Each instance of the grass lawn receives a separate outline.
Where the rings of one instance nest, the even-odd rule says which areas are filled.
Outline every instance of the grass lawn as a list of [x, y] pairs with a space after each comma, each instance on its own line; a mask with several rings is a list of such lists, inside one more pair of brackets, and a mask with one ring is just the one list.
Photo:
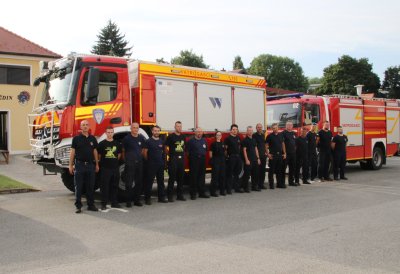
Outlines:
[[8, 177], [3, 175], [0, 175], [0, 190], [17, 189], [32, 189], [32, 187], [28, 185], [22, 183]]

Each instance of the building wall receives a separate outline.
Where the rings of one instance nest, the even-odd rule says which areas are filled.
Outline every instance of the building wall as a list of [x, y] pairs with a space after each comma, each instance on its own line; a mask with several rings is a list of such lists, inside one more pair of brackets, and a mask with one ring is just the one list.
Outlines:
[[[28, 127], [28, 114], [32, 111], [35, 98], [36, 87], [33, 86], [33, 81], [39, 74], [39, 60], [52, 60], [47, 58], [28, 57], [24, 56], [0, 55], [0, 65], [10, 65], [29, 66], [31, 69], [30, 85], [18, 85], [0, 84], [0, 112], [4, 111], [8, 111], [8, 148], [11, 154], [28, 153], [30, 149]], [[18, 95], [25, 91], [29, 93], [29, 100], [25, 101], [19, 100]], [[37, 102], [40, 97], [41, 85], [38, 90], [38, 97]]]

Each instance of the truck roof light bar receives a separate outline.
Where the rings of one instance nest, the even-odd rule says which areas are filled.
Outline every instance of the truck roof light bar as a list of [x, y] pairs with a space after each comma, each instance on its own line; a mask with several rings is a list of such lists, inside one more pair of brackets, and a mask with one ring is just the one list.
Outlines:
[[292, 94], [288, 94], [272, 96], [267, 96], [267, 101], [271, 101], [276, 100], [287, 98], [299, 98], [305, 95], [302, 93], [294, 93]]

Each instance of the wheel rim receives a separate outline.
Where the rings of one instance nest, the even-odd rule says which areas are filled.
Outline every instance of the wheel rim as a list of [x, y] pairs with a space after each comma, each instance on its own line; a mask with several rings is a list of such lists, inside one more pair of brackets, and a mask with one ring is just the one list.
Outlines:
[[375, 164], [375, 166], [380, 166], [382, 161], [382, 158], [379, 152], [377, 151], [375, 151], [374, 154], [373, 160]]

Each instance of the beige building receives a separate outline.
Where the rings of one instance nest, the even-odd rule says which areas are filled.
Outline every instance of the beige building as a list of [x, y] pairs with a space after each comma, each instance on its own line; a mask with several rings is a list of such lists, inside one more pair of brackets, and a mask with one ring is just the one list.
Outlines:
[[6, 29], [0, 27], [0, 151], [8, 151], [12, 154], [24, 153], [28, 153], [30, 150], [27, 115], [32, 111], [36, 88], [32, 85], [34, 80], [39, 74], [39, 62], [43, 60], [48, 61], [61, 58], [61, 56], [30, 41]]

